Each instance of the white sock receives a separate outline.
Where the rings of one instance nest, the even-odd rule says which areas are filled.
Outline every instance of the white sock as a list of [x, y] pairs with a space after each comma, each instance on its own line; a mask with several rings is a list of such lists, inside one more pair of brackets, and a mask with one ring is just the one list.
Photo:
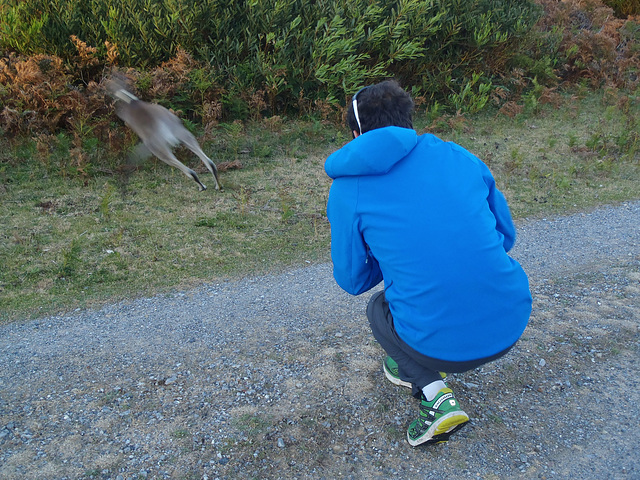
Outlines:
[[441, 389], [446, 388], [446, 384], [442, 380], [438, 380], [425, 386], [422, 390], [425, 397], [427, 401], [432, 401], [436, 396]]

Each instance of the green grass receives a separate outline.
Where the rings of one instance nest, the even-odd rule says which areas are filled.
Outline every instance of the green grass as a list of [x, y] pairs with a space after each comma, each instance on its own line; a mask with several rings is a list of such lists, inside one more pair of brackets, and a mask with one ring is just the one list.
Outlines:
[[[593, 95], [581, 100], [569, 99], [557, 110], [549, 106], [534, 116], [520, 116], [513, 118], [484, 113], [466, 122], [466, 126], [439, 136], [455, 141], [480, 157], [492, 170], [498, 186], [508, 199], [514, 218], [520, 218], [574, 212], [596, 206], [640, 197], [639, 178], [640, 140], [637, 123], [640, 111], [639, 98], [627, 113], [613, 108], [601, 96]], [[617, 101], [607, 97], [609, 103]]]
[[246, 433], [251, 436], [256, 436], [262, 433], [272, 426], [274, 422], [270, 415], [266, 415], [245, 413], [233, 419], [233, 424], [237, 429]]
[[176, 430], [171, 434], [173, 438], [180, 439], [186, 438], [190, 436], [191, 435], [189, 431], [185, 429], [180, 429]]
[[[289, 267], [329, 261], [329, 226], [324, 213], [330, 184], [322, 166], [327, 155], [349, 141], [348, 130], [314, 120], [276, 121], [223, 125], [202, 145], [217, 163], [240, 160], [242, 167], [220, 173], [225, 190], [198, 192], [196, 184], [180, 172], [152, 159], [128, 176], [113, 173], [97, 164], [110, 158], [103, 152], [92, 161], [93, 173], [85, 178], [68, 174], [68, 149], [59, 143], [44, 160], [32, 142], [4, 146], [0, 154], [0, 323], [99, 305], [111, 301], [187, 288], [196, 284], [276, 271]], [[573, 212], [640, 197], [640, 177], [637, 124], [640, 102], [636, 96], [621, 109], [615, 96], [590, 95], [583, 99], [567, 99], [559, 109], [545, 106], [512, 119], [490, 112], [466, 118], [465, 123], [436, 132], [444, 139], [456, 141], [483, 159], [493, 171], [499, 188], [505, 193], [515, 218], [535, 217]], [[193, 168], [198, 160], [180, 150], [177, 155]], [[426, 118], [418, 117], [415, 124], [419, 132], [425, 131]], [[199, 165], [202, 181], [211, 184], [210, 175]], [[65, 177], [55, 167], [64, 164]]]

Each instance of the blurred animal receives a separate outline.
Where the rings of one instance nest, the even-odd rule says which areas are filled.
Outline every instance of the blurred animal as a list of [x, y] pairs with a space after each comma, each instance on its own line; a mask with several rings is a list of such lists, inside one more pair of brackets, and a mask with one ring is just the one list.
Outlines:
[[142, 143], [134, 149], [133, 155], [139, 158], [145, 158], [152, 154], [169, 165], [179, 169], [198, 184], [200, 192], [207, 187], [201, 182], [195, 171], [187, 167], [176, 158], [172, 149], [179, 144], [183, 144], [199, 157], [214, 177], [216, 190], [222, 190], [217, 168], [213, 161], [203, 152], [194, 136], [186, 129], [178, 117], [161, 105], [142, 101], [125, 89], [123, 82], [115, 78], [106, 81], [106, 87], [109, 92], [116, 100], [116, 113], [140, 138]]

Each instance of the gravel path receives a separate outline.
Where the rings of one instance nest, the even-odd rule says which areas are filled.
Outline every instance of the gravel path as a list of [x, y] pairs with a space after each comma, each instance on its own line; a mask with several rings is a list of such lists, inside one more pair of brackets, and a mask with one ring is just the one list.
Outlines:
[[514, 478], [639, 479], [640, 370], [638, 366], [640, 303], [640, 201], [571, 216], [519, 223], [517, 245], [513, 252], [529, 275], [535, 303], [531, 321], [520, 343], [504, 358], [481, 369], [455, 376], [451, 385], [473, 422], [445, 444], [412, 449], [404, 440], [406, 427], [417, 412], [417, 404], [406, 390], [386, 382], [380, 370], [383, 353], [370, 334], [364, 312], [369, 295], [351, 297], [334, 285], [329, 264], [314, 265], [282, 274], [202, 286], [194, 290], [111, 305], [97, 311], [83, 311], [0, 327], [0, 479], [266, 478], [301, 479], [368, 478]]

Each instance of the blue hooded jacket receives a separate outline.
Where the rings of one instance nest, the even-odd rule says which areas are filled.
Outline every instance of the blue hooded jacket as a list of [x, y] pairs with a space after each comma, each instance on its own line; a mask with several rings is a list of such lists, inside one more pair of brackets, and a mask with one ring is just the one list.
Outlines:
[[515, 230], [505, 198], [496, 187], [492, 174], [484, 163], [461, 147], [428, 134], [418, 136], [414, 130], [396, 127], [387, 127], [366, 132], [329, 156], [325, 165], [326, 173], [333, 179], [326, 211], [331, 224], [331, 251], [336, 282], [348, 293], [358, 295], [372, 288], [384, 279], [386, 296], [394, 321], [396, 332], [409, 346], [429, 357], [450, 361], [468, 361], [489, 357], [513, 345], [522, 335], [531, 312], [531, 296], [527, 277], [519, 264], [507, 255], [515, 241]]

